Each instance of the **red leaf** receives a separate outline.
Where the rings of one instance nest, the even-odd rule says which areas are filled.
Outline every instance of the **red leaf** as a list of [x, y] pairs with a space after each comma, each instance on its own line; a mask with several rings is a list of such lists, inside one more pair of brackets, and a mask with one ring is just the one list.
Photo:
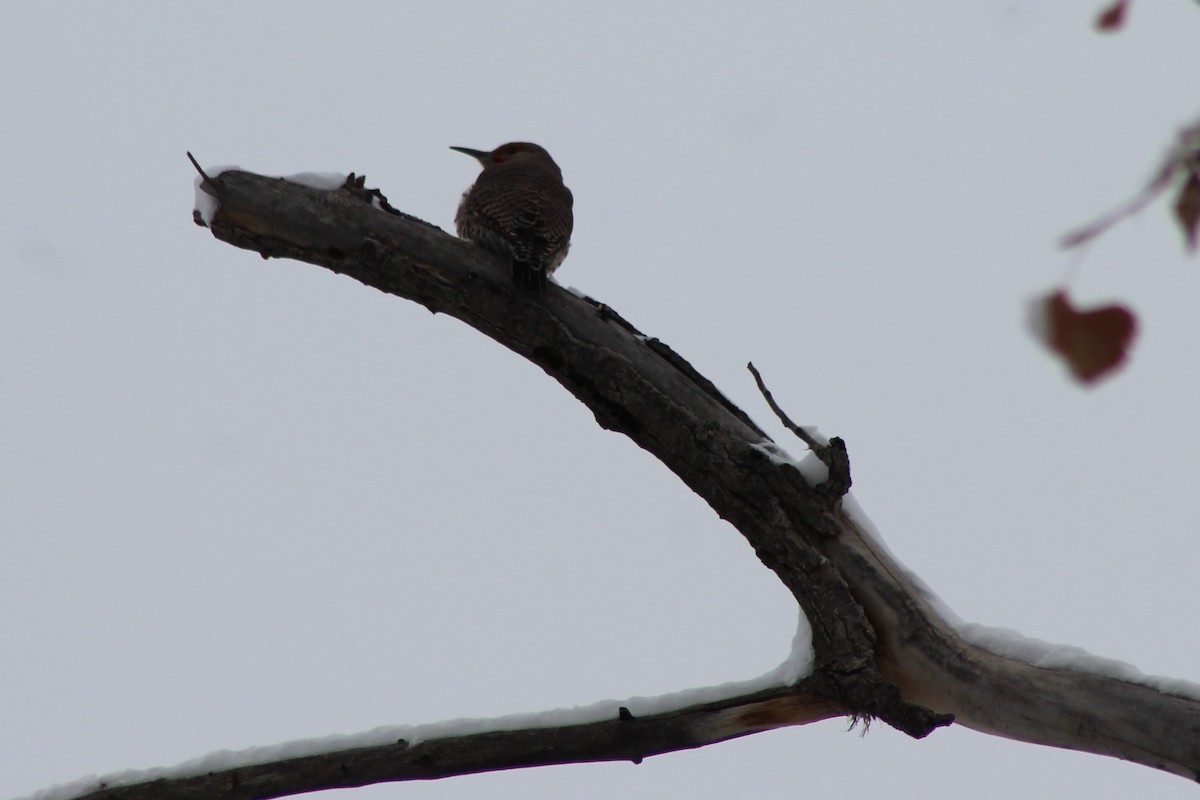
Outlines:
[[1047, 345], [1064, 359], [1076, 379], [1085, 384], [1093, 383], [1122, 364], [1136, 329], [1136, 317], [1123, 306], [1111, 305], [1087, 311], [1074, 309], [1063, 290], [1049, 296], [1043, 301], [1044, 325], [1044, 337]]
[[1187, 249], [1192, 253], [1196, 252], [1200, 239], [1200, 172], [1192, 169], [1181, 190], [1174, 206], [1175, 215], [1184, 233]]
[[1125, 20], [1125, 15], [1129, 0], [1117, 0], [1110, 7], [1105, 10], [1097, 17], [1095, 25], [1098, 30], [1105, 32], [1113, 32], [1120, 29], [1123, 25]]

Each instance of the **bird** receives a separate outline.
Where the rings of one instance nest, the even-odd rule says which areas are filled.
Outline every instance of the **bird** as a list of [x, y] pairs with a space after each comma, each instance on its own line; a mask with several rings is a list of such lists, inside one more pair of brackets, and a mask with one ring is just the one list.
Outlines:
[[490, 252], [504, 256], [510, 261], [512, 282], [518, 286], [544, 293], [548, 276], [558, 268], [568, 252], [573, 225], [573, 195], [563, 182], [561, 170], [544, 147], [528, 142], [509, 142], [489, 152], [456, 146], [449, 148], [471, 156], [481, 163], [482, 171], [476, 181], [463, 194], [455, 219], [457, 234]]

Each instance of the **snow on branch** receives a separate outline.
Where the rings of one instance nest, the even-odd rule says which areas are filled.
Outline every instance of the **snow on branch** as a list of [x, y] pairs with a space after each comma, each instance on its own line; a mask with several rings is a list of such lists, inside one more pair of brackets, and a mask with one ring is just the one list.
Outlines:
[[[205, 797], [226, 800], [260, 800], [329, 789], [350, 788], [384, 782], [433, 779], [515, 768], [584, 762], [639, 761], [656, 754], [694, 748], [774, 728], [817, 721], [845, 713], [822, 699], [805, 693], [797, 687], [779, 687], [675, 709], [660, 708], [703, 696], [704, 690], [659, 698], [635, 698], [622, 705], [611, 701], [580, 708], [487, 719], [455, 720], [427, 725], [390, 726], [352, 735], [308, 739], [239, 751], [221, 751], [171, 767], [127, 771], [99, 777], [93, 776], [39, 792], [23, 800], [194, 800]], [[711, 687], [708, 692], [727, 691], [732, 687]]]

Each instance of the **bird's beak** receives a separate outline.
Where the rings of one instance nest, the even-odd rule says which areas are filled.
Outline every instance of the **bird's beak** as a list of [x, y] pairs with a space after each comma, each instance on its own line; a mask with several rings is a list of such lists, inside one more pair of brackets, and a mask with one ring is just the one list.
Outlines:
[[490, 152], [463, 147], [455, 146], [451, 146], [450, 149], [469, 155], [480, 161], [481, 163], [486, 159], [490, 158]]

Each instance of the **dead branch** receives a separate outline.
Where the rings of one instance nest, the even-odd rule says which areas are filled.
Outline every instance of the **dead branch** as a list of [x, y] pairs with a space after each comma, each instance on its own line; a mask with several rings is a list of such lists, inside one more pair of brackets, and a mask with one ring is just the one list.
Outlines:
[[786, 725], [806, 724], [846, 713], [797, 688], [780, 688], [667, 713], [635, 717], [622, 707], [609, 720], [562, 727], [540, 727], [453, 736], [413, 742], [401, 739], [385, 744], [268, 761], [185, 777], [148, 779], [108, 787], [98, 781], [81, 796], [89, 800], [262, 800], [336, 788], [350, 788], [384, 782], [426, 780], [515, 768], [586, 762], [617, 761], [641, 762], [645, 757], [698, 747]]
[[[974, 729], [1019, 740], [1115, 756], [1196, 779], [1200, 769], [1200, 701], [1076, 668], [1048, 668], [991, 653], [966, 641], [936, 610], [922, 588], [846, 510], [841, 492], [810, 486], [795, 468], [771, 460], [760, 447], [770, 438], [679, 355], [657, 339], [647, 338], [608, 307], [552, 286], [544, 298], [512, 288], [504, 266], [484, 251], [392, 209], [353, 175], [340, 191], [324, 191], [235, 170], [205, 180], [205, 190], [221, 201], [210, 227], [218, 239], [263, 255], [313, 263], [463, 321], [541, 368], [592, 410], [600, 426], [623, 433], [666, 465], [748, 540], [759, 557], [791, 591], [810, 620], [817, 663], [803, 683], [800, 722], [837, 714], [878, 718], [919, 738], [953, 719]], [[211, 775], [170, 797], [272, 797], [302, 791], [551, 763], [640, 757], [797, 722], [770, 705], [740, 706], [745, 697], [719, 709], [679, 711], [694, 722], [663, 732], [679, 722], [622, 719], [553, 731], [553, 758], [539, 744], [541, 733], [526, 731], [391, 747], [371, 755], [373, 767], [354, 767], [344, 752], [261, 765], [271, 777], [252, 793], [231, 794], [233, 774]], [[740, 716], [742, 723], [714, 736], [697, 735], [705, 714]], [[665, 725], [652, 740], [625, 735], [641, 723]], [[499, 742], [522, 742], [480, 767]], [[465, 765], [437, 773], [431, 765], [443, 758]], [[313, 759], [319, 759], [320, 777], [305, 778]], [[461, 756], [430, 755], [455, 746], [463, 748]], [[154, 792], [119, 797], [167, 797], [161, 785]]]

